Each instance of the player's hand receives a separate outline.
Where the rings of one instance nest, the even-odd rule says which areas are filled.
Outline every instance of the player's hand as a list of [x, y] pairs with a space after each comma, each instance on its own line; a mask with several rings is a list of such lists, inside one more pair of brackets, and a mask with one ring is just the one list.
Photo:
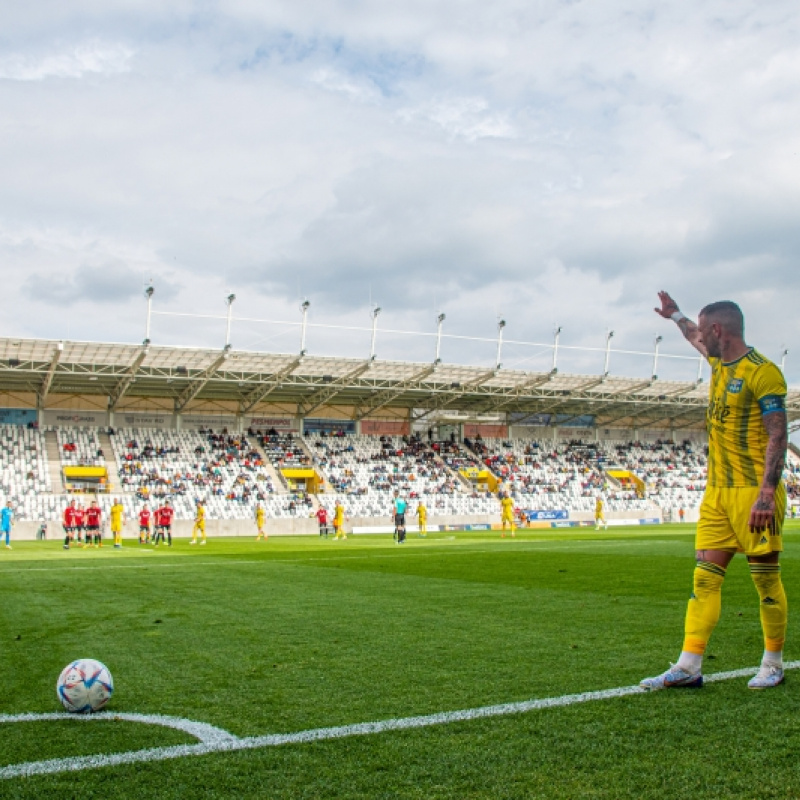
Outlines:
[[670, 319], [673, 313], [679, 310], [678, 304], [674, 301], [668, 293], [664, 291], [660, 291], [658, 295], [661, 302], [661, 308], [656, 307], [654, 310], [661, 316], [666, 319]]
[[751, 532], [756, 533], [761, 533], [768, 529], [772, 532], [775, 530], [775, 503], [774, 494], [766, 493], [762, 491], [759, 495], [751, 510], [748, 524]]

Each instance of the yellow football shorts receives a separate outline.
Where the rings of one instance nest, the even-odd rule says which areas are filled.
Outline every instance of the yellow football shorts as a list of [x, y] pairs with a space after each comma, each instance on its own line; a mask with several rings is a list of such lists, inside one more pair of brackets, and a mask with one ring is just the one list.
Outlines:
[[695, 549], [700, 550], [710, 549], [741, 552], [749, 556], [760, 556], [782, 551], [782, 531], [786, 508], [786, 493], [782, 482], [775, 492], [775, 529], [753, 534], [748, 527], [751, 510], [759, 495], [759, 487], [725, 488], [707, 487], [700, 507]]

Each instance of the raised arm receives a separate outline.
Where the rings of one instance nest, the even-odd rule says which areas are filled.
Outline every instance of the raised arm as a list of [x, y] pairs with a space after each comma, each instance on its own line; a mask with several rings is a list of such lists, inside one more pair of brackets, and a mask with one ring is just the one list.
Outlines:
[[697, 324], [683, 315], [680, 311], [677, 304], [665, 290], [658, 293], [661, 304], [661, 308], [656, 307], [654, 310], [661, 316], [666, 319], [670, 319], [674, 320], [689, 343], [696, 349], [706, 358], [708, 358], [708, 354], [700, 336], [699, 330]]

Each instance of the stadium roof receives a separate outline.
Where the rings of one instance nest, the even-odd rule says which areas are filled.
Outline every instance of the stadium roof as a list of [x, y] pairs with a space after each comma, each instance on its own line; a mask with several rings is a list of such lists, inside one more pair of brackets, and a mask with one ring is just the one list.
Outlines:
[[[299, 416], [311, 416], [324, 405], [349, 406], [356, 420], [388, 408], [410, 408], [417, 419], [441, 411], [459, 411], [475, 418], [499, 413], [556, 414], [560, 425], [591, 415], [599, 426], [642, 428], [690, 428], [704, 425], [708, 388], [701, 383], [552, 372], [541, 373], [460, 365], [404, 362], [167, 346], [0, 338], [0, 391], [34, 392], [42, 408], [50, 395], [77, 394], [107, 396], [109, 410], [114, 410], [123, 397], [170, 399], [178, 413], [197, 400], [235, 401], [240, 414], [257, 413], [260, 403], [297, 403]], [[800, 423], [800, 390], [791, 389], [787, 399], [788, 417], [794, 428]]]

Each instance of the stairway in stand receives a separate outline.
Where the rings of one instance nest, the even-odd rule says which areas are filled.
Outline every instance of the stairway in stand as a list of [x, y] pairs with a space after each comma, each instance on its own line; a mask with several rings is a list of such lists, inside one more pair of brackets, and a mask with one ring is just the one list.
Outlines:
[[65, 491], [62, 478], [60, 453], [55, 431], [46, 431], [45, 434], [46, 453], [48, 465], [48, 470], [51, 483], [51, 491], [55, 494], [63, 494]]
[[119, 472], [110, 437], [107, 433], [102, 431], [98, 433], [98, 438], [104, 457], [112, 494], [116, 493], [120, 493], [124, 491], [122, 486]]

